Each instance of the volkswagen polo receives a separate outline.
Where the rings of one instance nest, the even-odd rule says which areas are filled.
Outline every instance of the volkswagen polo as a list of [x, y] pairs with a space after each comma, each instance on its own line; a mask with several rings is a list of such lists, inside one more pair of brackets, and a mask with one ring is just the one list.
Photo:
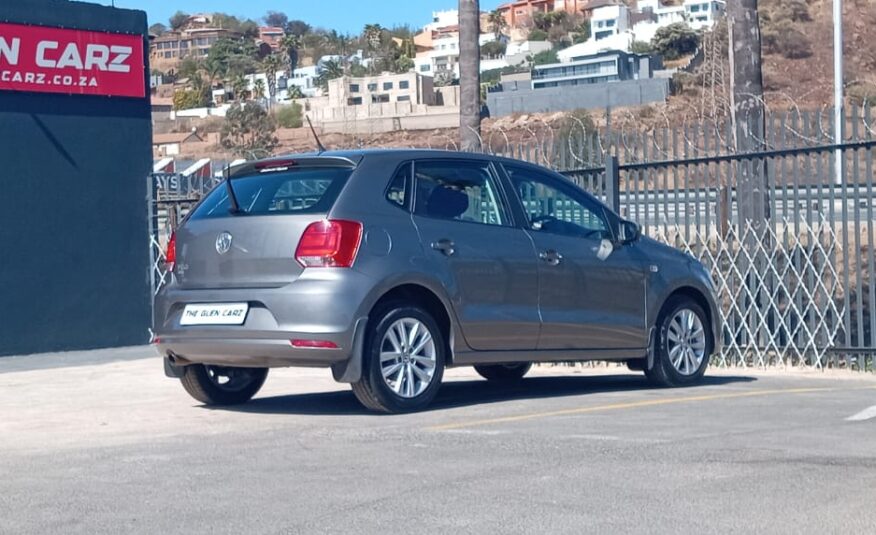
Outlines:
[[634, 222], [626, 221], [560, 174], [528, 163], [493, 156], [442, 151], [386, 150], [317, 153], [273, 158], [239, 165], [190, 212], [170, 239], [166, 258], [171, 280], [157, 294], [154, 310], [155, 344], [165, 360], [166, 374], [178, 378], [189, 395], [206, 404], [235, 404], [250, 400], [263, 385], [270, 367], [329, 367], [337, 381], [351, 384], [355, 396], [369, 409], [386, 412], [417, 411], [434, 399], [448, 367], [472, 366], [489, 381], [520, 380], [533, 363], [600, 360], [624, 362], [660, 386], [688, 385], [700, 379], [720, 342], [719, 318], [709, 274], [694, 258], [643, 236]]

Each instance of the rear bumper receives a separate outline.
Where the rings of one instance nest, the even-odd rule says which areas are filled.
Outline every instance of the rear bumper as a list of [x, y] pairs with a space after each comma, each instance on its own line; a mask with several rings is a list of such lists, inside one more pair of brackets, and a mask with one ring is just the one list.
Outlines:
[[[194, 337], [161, 337], [155, 347], [162, 356], [168, 357], [174, 366], [184, 366], [194, 364], [204, 364], [245, 367], [328, 367], [347, 360], [351, 357], [352, 340], [336, 349], [294, 348], [289, 340], [273, 339], [198, 338]], [[320, 334], [322, 340], [327, 340], [331, 338]]]
[[[276, 367], [291, 366], [326, 367], [347, 361], [354, 355], [357, 333], [364, 329], [367, 312], [367, 292], [374, 284], [369, 278], [353, 270], [305, 270], [301, 277], [288, 285], [275, 288], [184, 289], [173, 282], [161, 290], [155, 299], [153, 331], [158, 339], [156, 346], [161, 355], [172, 358], [174, 365], [205, 364], [250, 367]], [[235, 326], [183, 326], [180, 322], [184, 308], [189, 304], [236, 303], [249, 303], [249, 309], [244, 324]], [[336, 348], [315, 348], [293, 347], [292, 340], [331, 342]]]

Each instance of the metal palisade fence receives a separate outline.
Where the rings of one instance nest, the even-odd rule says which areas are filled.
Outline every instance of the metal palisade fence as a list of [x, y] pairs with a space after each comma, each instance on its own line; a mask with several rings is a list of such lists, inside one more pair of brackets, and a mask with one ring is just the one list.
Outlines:
[[[734, 132], [729, 120], [707, 120], [678, 127], [629, 130], [588, 127], [582, 122], [576, 127], [538, 132], [524, 143], [511, 143], [503, 133], [486, 135], [484, 142], [492, 153], [529, 161], [556, 169], [642, 227], [643, 234], [691, 254], [708, 267], [715, 282], [724, 325], [724, 351], [712, 362], [727, 366], [843, 368], [874, 371], [876, 320], [876, 262], [874, 258], [874, 191], [873, 164], [876, 142], [870, 110], [855, 108], [845, 119], [842, 144], [835, 145], [831, 111], [768, 113], [764, 127], [754, 133], [759, 150], [742, 154], [734, 150]], [[217, 184], [219, 179], [161, 173], [153, 175], [152, 236], [154, 290], [166, 280], [163, 252], [169, 232], [199, 198]], [[761, 187], [739, 188], [742, 177]]]
[[[869, 109], [855, 108], [845, 120], [842, 143], [834, 144], [830, 110], [769, 114], [762, 129], [754, 133], [759, 150], [740, 154], [734, 150], [734, 134], [730, 121], [711, 121], [643, 132], [580, 129], [565, 138], [544, 143], [505, 147], [502, 153], [555, 168], [641, 226], [645, 235], [690, 253], [709, 268], [716, 283], [724, 324], [724, 352], [716, 358], [722, 365], [833, 367], [873, 371], [876, 352], [874, 301], [874, 189], [873, 185], [874, 127]], [[747, 176], [758, 187], [739, 188], [743, 176]]]

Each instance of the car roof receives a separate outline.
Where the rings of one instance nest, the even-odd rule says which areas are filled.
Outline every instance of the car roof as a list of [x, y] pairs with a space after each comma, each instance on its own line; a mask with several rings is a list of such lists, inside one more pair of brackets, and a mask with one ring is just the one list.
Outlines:
[[[364, 148], [362, 149], [351, 149], [329, 150], [321, 152], [289, 153], [259, 160], [244, 162], [240, 167], [260, 167], [273, 162], [281, 163], [285, 160], [302, 160], [317, 161], [322, 159], [329, 160], [344, 161], [356, 165], [368, 156], [397, 157], [398, 159], [445, 158], [457, 158], [501, 161], [518, 165], [525, 165], [534, 167], [545, 168], [529, 162], [487, 153], [420, 148]], [[238, 175], [237, 166], [232, 169], [232, 176]]]

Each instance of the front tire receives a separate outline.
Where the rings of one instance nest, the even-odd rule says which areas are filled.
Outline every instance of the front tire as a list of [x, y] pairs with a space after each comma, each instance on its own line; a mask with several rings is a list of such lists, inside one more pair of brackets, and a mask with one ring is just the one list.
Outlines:
[[694, 300], [684, 297], [674, 297], [665, 304], [658, 319], [654, 353], [654, 362], [650, 369], [646, 368], [645, 373], [649, 380], [657, 386], [674, 387], [691, 385], [701, 380], [709, 363], [711, 348], [713, 347], [711, 330], [707, 316], [702, 308]]
[[268, 373], [268, 368], [242, 368], [193, 364], [185, 367], [181, 380], [182, 385], [188, 394], [198, 401], [208, 405], [234, 405], [247, 402], [258, 392], [263, 385]]
[[521, 380], [531, 368], [532, 363], [525, 363], [504, 364], [492, 365], [477, 365], [473, 367], [479, 375], [491, 382], [513, 382]]
[[423, 409], [433, 400], [441, 384], [446, 358], [446, 343], [444, 335], [431, 315], [426, 311], [416, 306], [395, 303], [378, 310], [370, 320], [364, 348], [362, 379], [352, 384], [353, 393], [365, 407], [378, 412], [393, 413], [409, 412]]

